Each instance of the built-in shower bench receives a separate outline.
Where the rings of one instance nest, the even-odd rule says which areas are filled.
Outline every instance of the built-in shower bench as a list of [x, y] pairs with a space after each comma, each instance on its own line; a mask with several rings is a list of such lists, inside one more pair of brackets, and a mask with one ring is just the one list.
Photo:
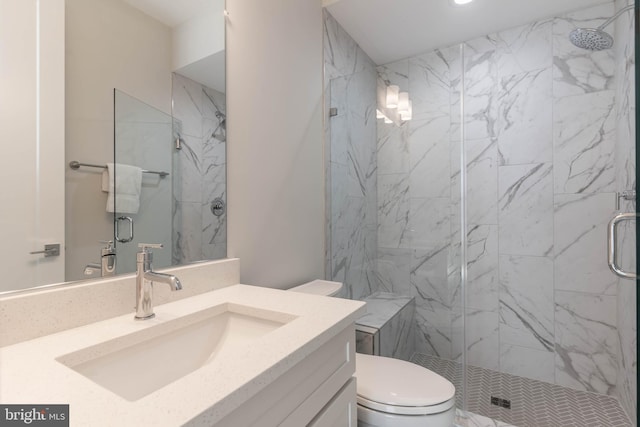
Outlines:
[[367, 313], [356, 321], [356, 352], [384, 356], [405, 360], [409, 360], [415, 350], [414, 331], [415, 298], [384, 292], [377, 292], [365, 298]]

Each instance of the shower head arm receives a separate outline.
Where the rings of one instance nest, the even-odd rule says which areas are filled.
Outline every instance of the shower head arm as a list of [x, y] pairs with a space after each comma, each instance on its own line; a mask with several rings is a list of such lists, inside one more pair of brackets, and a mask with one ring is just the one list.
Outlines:
[[635, 8], [635, 5], [630, 5], [626, 7], [618, 11], [618, 12], [608, 19], [601, 25], [596, 29], [601, 30], [602, 30], [616, 19], [623, 13], [630, 10]]

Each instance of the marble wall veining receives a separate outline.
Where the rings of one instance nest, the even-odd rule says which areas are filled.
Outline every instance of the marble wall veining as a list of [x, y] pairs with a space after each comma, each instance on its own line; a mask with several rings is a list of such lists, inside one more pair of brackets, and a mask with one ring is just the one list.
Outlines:
[[[469, 364], [588, 391], [621, 396], [630, 415], [635, 415], [635, 306], [635, 288], [611, 274], [606, 263], [606, 225], [615, 212], [615, 191], [635, 189], [634, 142], [632, 14], [616, 23], [616, 48], [598, 52], [583, 51], [569, 43], [568, 34], [575, 27], [596, 27], [622, 6], [619, 0], [467, 41], [461, 55], [459, 46], [445, 48], [378, 67], [379, 79], [408, 91], [413, 101], [413, 120], [399, 125], [378, 123], [378, 274], [382, 290], [416, 297], [416, 351], [456, 360], [462, 356], [462, 307], [459, 287], [460, 239], [460, 127], [463, 122], [466, 166], [466, 249], [468, 282], [465, 309], [466, 359]], [[633, 253], [632, 231], [625, 235], [626, 252]], [[461, 92], [464, 100], [464, 118], [459, 117]]]
[[211, 206], [214, 199], [220, 198], [226, 203], [226, 98], [224, 94], [178, 74], [173, 73], [173, 96], [174, 138], [179, 138], [182, 149], [176, 151], [174, 157], [174, 228], [174, 236], [173, 263], [180, 264], [205, 259], [218, 259], [226, 257], [226, 221], [227, 215], [216, 216], [212, 213]]
[[359, 326], [377, 330], [379, 345], [374, 354], [409, 361], [415, 352], [415, 340], [413, 339], [415, 306], [414, 298], [385, 292], [377, 292], [365, 298], [367, 313], [359, 318], [356, 323], [356, 330], [362, 333], [368, 332], [360, 331]]
[[[376, 67], [370, 59], [325, 9], [324, 14], [325, 114], [325, 146], [327, 201], [327, 257], [326, 274], [328, 279], [344, 283], [343, 296], [354, 299], [361, 299], [378, 290], [376, 273], [377, 227], [377, 201], [379, 186], [376, 171]], [[330, 117], [329, 108], [336, 108], [336, 114]]]
[[401, 91], [408, 91], [413, 103], [413, 121], [387, 125], [378, 120], [378, 273], [381, 290], [414, 297], [416, 302], [415, 325], [415, 350], [451, 359], [460, 349], [455, 346], [454, 330], [460, 324], [452, 322], [455, 313], [461, 313], [458, 289], [459, 277], [460, 250], [453, 242], [459, 241], [459, 222], [456, 218], [456, 190], [459, 186], [451, 176], [459, 176], [459, 166], [452, 159], [452, 151], [457, 145], [452, 130], [456, 125], [455, 84], [460, 78], [453, 65], [460, 50], [450, 47], [378, 67], [378, 74], [383, 87], [391, 84], [398, 85]]
[[[594, 53], [572, 46], [567, 36], [574, 27], [596, 27], [630, 1], [617, 0], [485, 36], [381, 66], [372, 74], [373, 64], [330, 15], [325, 12], [325, 108], [337, 107], [337, 116], [326, 119], [327, 187], [331, 194], [326, 235], [331, 243], [327, 259], [327, 276], [346, 283], [349, 298], [362, 298], [377, 290], [415, 297], [415, 351], [458, 361], [465, 352], [468, 364], [587, 391], [617, 396], [632, 419], [636, 419], [636, 360], [635, 287], [613, 276], [606, 263], [606, 225], [616, 211], [616, 192], [635, 189], [635, 126], [633, 14], [623, 14], [615, 24], [615, 48]], [[390, 83], [409, 93], [413, 103], [413, 120], [369, 128], [375, 100]], [[623, 264], [632, 271], [635, 267], [635, 231], [629, 223], [621, 225]], [[461, 239], [461, 165], [464, 159], [466, 177], [465, 239]], [[466, 256], [467, 292], [461, 292], [461, 256]], [[378, 93], [372, 99], [364, 92], [374, 86]], [[632, 203], [623, 203], [621, 210], [636, 210]]]
[[[114, 94], [114, 162], [138, 166], [147, 170], [172, 172], [172, 119], [170, 114], [156, 109], [142, 101], [115, 89]], [[138, 212], [124, 214], [132, 218], [135, 232], [130, 242], [115, 242], [117, 256], [116, 275], [136, 271], [136, 254], [139, 250], [138, 244], [148, 242], [161, 243], [166, 248], [172, 248], [172, 183], [171, 176], [163, 178], [155, 174], [142, 173], [140, 204]], [[155, 268], [167, 267], [172, 265], [171, 249], [155, 251], [153, 264]], [[120, 234], [126, 236], [126, 227], [121, 223]], [[94, 253], [94, 262], [99, 262], [100, 257], [99, 253]], [[115, 205], [118, 212], [118, 199], [116, 195]]]

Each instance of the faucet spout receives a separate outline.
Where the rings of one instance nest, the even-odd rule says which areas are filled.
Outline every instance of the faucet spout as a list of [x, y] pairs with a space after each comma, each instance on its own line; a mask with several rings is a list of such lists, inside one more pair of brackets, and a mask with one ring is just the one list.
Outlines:
[[180, 280], [176, 276], [168, 274], [161, 273], [150, 271], [145, 271], [144, 274], [144, 279], [148, 281], [155, 282], [159, 282], [163, 283], [168, 284], [172, 291], [177, 291], [183, 289]]
[[158, 245], [140, 244], [141, 251], [137, 255], [136, 297], [136, 309], [135, 320], [142, 320], [154, 318], [152, 297], [153, 291], [153, 282], [167, 283], [172, 291], [177, 291], [182, 289], [181, 282], [176, 276], [162, 273], [154, 272], [152, 268], [152, 254], [148, 248], [161, 248], [163, 245]]

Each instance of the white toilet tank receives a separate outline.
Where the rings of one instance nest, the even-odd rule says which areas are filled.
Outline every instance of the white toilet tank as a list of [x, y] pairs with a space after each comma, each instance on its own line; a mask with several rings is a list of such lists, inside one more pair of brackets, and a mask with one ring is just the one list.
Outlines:
[[341, 282], [337, 282], [324, 280], [316, 280], [288, 289], [291, 291], [303, 293], [335, 297], [339, 293], [343, 286]]

